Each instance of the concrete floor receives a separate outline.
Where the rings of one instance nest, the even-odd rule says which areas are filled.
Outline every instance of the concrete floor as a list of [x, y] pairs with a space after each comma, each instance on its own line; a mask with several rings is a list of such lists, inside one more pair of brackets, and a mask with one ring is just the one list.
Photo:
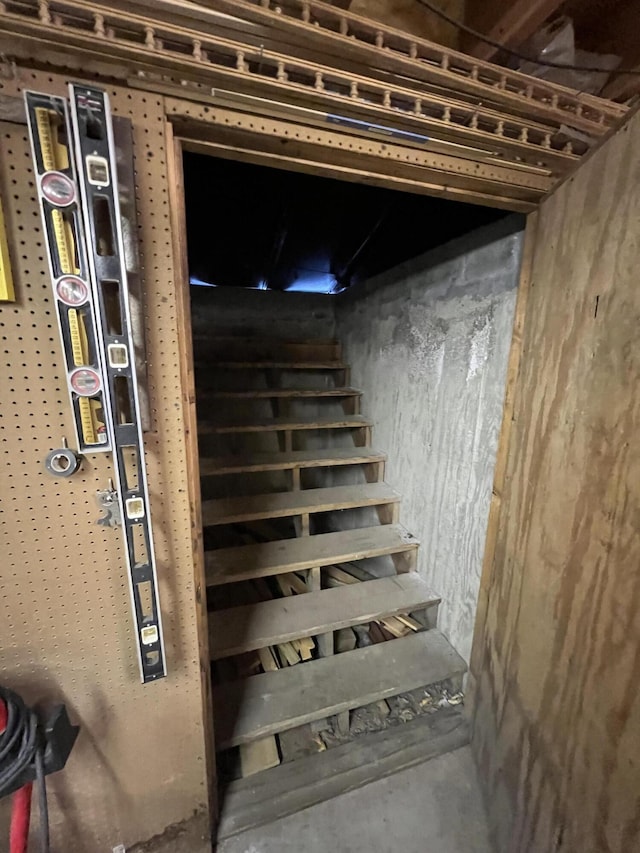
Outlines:
[[[300, 812], [256, 829], [249, 830], [220, 842], [216, 853], [334, 853], [388, 853], [393, 850], [409, 853], [492, 853], [483, 806], [469, 747], [465, 747]], [[193, 847], [189, 853], [200, 853], [200, 849]]]

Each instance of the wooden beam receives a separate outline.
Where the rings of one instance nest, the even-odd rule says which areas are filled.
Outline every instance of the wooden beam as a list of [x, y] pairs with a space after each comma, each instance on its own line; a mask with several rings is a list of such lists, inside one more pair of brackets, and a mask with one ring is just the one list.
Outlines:
[[217, 660], [250, 651], [314, 636], [374, 620], [382, 621], [394, 616], [410, 630], [419, 630], [422, 626], [404, 614], [438, 604], [439, 598], [416, 573], [410, 573], [367, 581], [364, 586], [355, 578], [338, 589], [326, 589], [308, 592], [304, 586], [302, 593], [289, 598], [290, 584], [281, 584], [284, 597], [218, 611], [212, 614], [210, 622], [210, 646], [212, 658]]
[[247, 744], [242, 744], [239, 749], [240, 753], [241, 771], [243, 778], [254, 775], [265, 770], [270, 769], [280, 764], [280, 759], [275, 736], [269, 736]]
[[[603, 97], [621, 102], [625, 102], [640, 95], [640, 77], [635, 75], [621, 75], [615, 77], [606, 85], [602, 91]], [[640, 65], [638, 65], [635, 70], [640, 74]]]
[[335, 656], [308, 662], [303, 666], [296, 666], [254, 676], [250, 679], [222, 684], [214, 688], [218, 749], [221, 750], [361, 706], [449, 678], [457, 678], [465, 672], [466, 665], [440, 632], [435, 629]]
[[171, 123], [165, 121], [165, 146], [167, 161], [167, 178], [173, 259], [175, 264], [174, 275], [178, 333], [179, 339], [181, 392], [179, 404], [182, 408], [185, 427], [186, 465], [191, 521], [191, 532], [193, 560], [193, 615], [196, 627], [200, 681], [202, 725], [207, 782], [206, 796], [212, 833], [214, 832], [218, 817], [218, 796], [213, 724], [213, 705], [210, 672], [210, 657], [208, 643], [208, 622], [200, 491], [199, 484], [199, 465], [195, 403], [195, 384], [191, 335], [191, 318], [186, 239], [186, 219], [182, 149], [179, 141], [174, 139]]
[[[486, 192], [457, 188], [443, 182], [442, 175], [429, 182], [423, 170], [422, 179], [412, 180], [379, 171], [376, 172], [334, 165], [333, 158], [329, 162], [318, 159], [300, 159], [232, 146], [219, 145], [211, 142], [204, 143], [186, 138], [183, 142], [185, 150], [192, 152], [261, 165], [265, 165], [291, 171], [319, 174], [340, 180], [360, 183], [370, 186], [390, 187], [394, 189], [472, 203], [479, 205], [525, 213], [532, 212], [539, 200], [532, 191], [530, 200], [511, 197], [512, 189], [509, 185], [503, 184], [496, 195]], [[397, 169], [392, 163], [392, 170]]]
[[205, 552], [205, 562], [207, 569], [208, 585], [213, 586], [308, 569], [317, 566], [328, 566], [347, 561], [358, 561], [372, 557], [388, 555], [397, 556], [412, 551], [417, 551], [419, 542], [400, 525], [381, 525], [376, 527], [355, 529], [321, 534], [295, 539], [280, 540], [256, 544], [222, 548]]
[[467, 721], [463, 711], [459, 708], [442, 708], [435, 714], [420, 716], [410, 722], [379, 732], [363, 735], [352, 741], [323, 752], [282, 764], [266, 775], [231, 782], [225, 793], [225, 806], [218, 837], [221, 839], [300, 811], [311, 806], [456, 749], [468, 743]]
[[[508, 47], [516, 47], [521, 44], [537, 31], [544, 22], [560, 8], [562, 0], [504, 0], [466, 0], [466, 24], [486, 35], [490, 39]], [[465, 33], [464, 46], [466, 52], [477, 58], [487, 61], [493, 60], [499, 53], [498, 49]]]
[[482, 659], [484, 644], [484, 635], [490, 591], [492, 585], [496, 546], [500, 521], [502, 498], [506, 480], [506, 468], [519, 378], [526, 318], [526, 312], [531, 284], [533, 259], [537, 236], [538, 213], [534, 212], [527, 217], [512, 335], [507, 372], [501, 429], [494, 470], [492, 493], [484, 548], [483, 565], [477, 605], [474, 638], [468, 677], [468, 705], [473, 709], [474, 689]]

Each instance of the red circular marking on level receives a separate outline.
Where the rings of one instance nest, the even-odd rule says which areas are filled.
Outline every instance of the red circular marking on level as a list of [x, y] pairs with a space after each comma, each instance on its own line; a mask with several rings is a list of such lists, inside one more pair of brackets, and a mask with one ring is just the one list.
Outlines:
[[73, 181], [63, 173], [55, 171], [51, 171], [46, 173], [42, 176], [40, 185], [43, 196], [50, 204], [60, 207], [67, 207], [75, 201], [75, 187]]
[[70, 386], [74, 392], [80, 396], [90, 397], [96, 395], [101, 389], [102, 385], [100, 376], [98, 372], [92, 368], [87, 367], [83, 367], [77, 369], [70, 374], [69, 379]]
[[74, 307], [84, 304], [89, 298], [89, 293], [87, 285], [79, 278], [75, 276], [64, 276], [58, 280], [55, 286], [56, 293], [59, 299], [65, 304], [69, 306]]

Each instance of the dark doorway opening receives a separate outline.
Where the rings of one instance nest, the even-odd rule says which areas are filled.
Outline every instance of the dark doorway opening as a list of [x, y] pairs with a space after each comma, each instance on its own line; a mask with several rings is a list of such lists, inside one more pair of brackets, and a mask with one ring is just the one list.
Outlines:
[[337, 293], [472, 230], [510, 215], [495, 209], [395, 190], [184, 152], [184, 166], [190, 283], [269, 290]]

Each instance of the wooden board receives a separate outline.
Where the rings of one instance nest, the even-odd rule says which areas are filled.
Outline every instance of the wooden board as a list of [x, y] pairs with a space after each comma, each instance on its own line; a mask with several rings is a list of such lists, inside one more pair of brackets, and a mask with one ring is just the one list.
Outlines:
[[375, 556], [400, 553], [417, 549], [419, 542], [400, 525], [382, 525], [378, 527], [365, 528], [321, 534], [294, 539], [266, 542], [205, 552], [207, 587], [259, 577], [263, 577], [351, 560], [360, 560]]
[[241, 745], [239, 749], [242, 777], [244, 778], [274, 767], [280, 765], [280, 759], [276, 740], [274, 736], [269, 736], [247, 744]]
[[473, 673], [477, 670], [474, 661], [474, 655], [482, 655], [483, 641], [481, 636], [486, 624], [486, 612], [488, 604], [488, 585], [494, 558], [502, 498], [505, 482], [507, 456], [510, 432], [514, 421], [513, 417], [515, 397], [518, 390], [518, 381], [528, 298], [531, 285], [532, 264], [536, 240], [538, 216], [537, 212], [527, 217], [512, 335], [509, 355], [499, 444], [494, 467], [492, 492], [484, 546], [483, 565], [476, 609], [476, 618], [467, 689], [469, 705], [473, 700], [472, 694], [475, 686]]
[[262, 602], [211, 613], [209, 619], [210, 645], [211, 656], [213, 660], [303, 637], [312, 636], [366, 622], [386, 616], [425, 608], [439, 602], [439, 598], [416, 573], [406, 573], [335, 589], [330, 589]]
[[218, 391], [210, 392], [204, 391], [198, 393], [198, 399], [243, 399], [312, 398], [361, 396], [363, 392], [356, 389], [343, 387], [323, 389], [295, 388], [274, 388], [250, 390]]
[[185, 466], [191, 523], [193, 583], [195, 592], [193, 606], [198, 647], [198, 655], [207, 785], [207, 797], [212, 826], [216, 822], [218, 811], [218, 790], [213, 727], [212, 688], [209, 665], [208, 630], [204, 552], [199, 481], [199, 469], [193, 352], [190, 344], [191, 322], [186, 235], [186, 220], [182, 150], [180, 144], [174, 140], [171, 123], [166, 122], [167, 186], [175, 267], [174, 273], [179, 360], [186, 460]]
[[[465, 20], [469, 26], [487, 36], [490, 40], [508, 47], [518, 47], [525, 42], [563, 5], [561, 0], [513, 0], [509, 3], [499, 0], [466, 0], [465, 9]], [[478, 40], [470, 34], [463, 34], [463, 49], [471, 55], [490, 62], [496, 57], [500, 57], [500, 49], [486, 42]]]
[[456, 749], [468, 743], [469, 732], [465, 714], [461, 708], [441, 709], [435, 714], [418, 717], [412, 721], [385, 731], [360, 736], [356, 740], [321, 753], [281, 765], [264, 776], [234, 781], [225, 790], [225, 804], [217, 837], [222, 838], [268, 823], [412, 766]]
[[355, 447], [351, 448], [336, 448], [282, 452], [264, 452], [222, 457], [202, 457], [200, 463], [200, 476], [209, 476], [238, 473], [305, 468], [338, 466], [356, 464], [380, 463], [386, 461], [386, 454], [367, 447]]
[[212, 334], [209, 330], [207, 334], [195, 333], [193, 337], [194, 346], [202, 360], [214, 362], [220, 359], [227, 361], [238, 359], [242, 361], [253, 360], [262, 361], [266, 360], [273, 361], [302, 362], [318, 360], [336, 362], [342, 359], [341, 343], [327, 339], [295, 340], [239, 335], [226, 335]]
[[257, 519], [286, 517], [308, 513], [314, 513], [368, 506], [375, 506], [400, 502], [400, 496], [385, 483], [371, 483], [369, 484], [298, 490], [294, 491], [209, 500], [202, 503], [202, 522], [204, 526], [232, 523]]
[[236, 419], [225, 423], [215, 423], [199, 422], [198, 429], [199, 435], [230, 433], [276, 431], [287, 430], [327, 429], [340, 428], [359, 428], [373, 425], [369, 419], [361, 415], [346, 415], [321, 418], [323, 417], [306, 416], [271, 418], [258, 421], [240, 421]]
[[314, 370], [318, 369], [323, 370], [344, 370], [347, 366], [342, 361], [326, 360], [327, 361], [318, 360], [316, 361], [226, 361], [204, 362], [196, 362], [196, 370], [210, 371], [220, 369], [236, 369], [247, 370], [259, 369]]
[[257, 675], [243, 681], [227, 683], [214, 688], [214, 704], [216, 739], [219, 750], [244, 743], [328, 716], [464, 673], [467, 666], [439, 631], [433, 630], [328, 658], [323, 658], [276, 672]]
[[474, 655], [475, 694], [473, 742], [498, 851], [566, 851], [624, 853], [640, 850], [640, 565], [640, 455], [637, 448], [640, 431], [640, 288], [638, 283], [640, 203], [640, 113], [602, 147], [540, 209], [524, 333], [494, 557], [483, 579], [488, 598], [484, 623], [475, 635], [481, 646]]

